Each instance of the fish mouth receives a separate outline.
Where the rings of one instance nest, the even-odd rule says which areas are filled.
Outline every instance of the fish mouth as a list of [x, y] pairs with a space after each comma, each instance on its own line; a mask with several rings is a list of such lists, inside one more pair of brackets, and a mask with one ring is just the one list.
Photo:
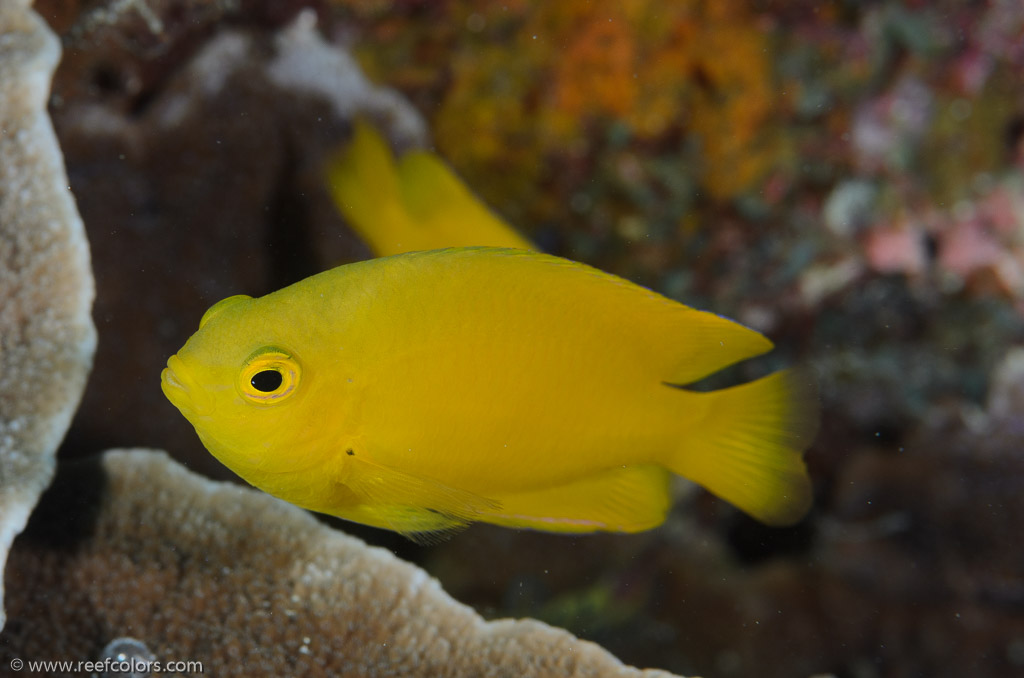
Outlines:
[[195, 413], [196, 409], [188, 387], [180, 374], [183, 368], [181, 359], [175, 355], [168, 358], [167, 367], [161, 371], [161, 389], [171, 403], [186, 415]]

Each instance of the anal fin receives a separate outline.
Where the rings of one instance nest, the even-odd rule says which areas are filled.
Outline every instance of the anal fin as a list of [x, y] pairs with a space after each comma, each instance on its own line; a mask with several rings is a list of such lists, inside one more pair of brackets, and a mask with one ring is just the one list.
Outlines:
[[613, 468], [569, 483], [529, 492], [500, 496], [500, 508], [477, 518], [482, 521], [509, 527], [534, 529], [553, 532], [582, 533], [598, 531], [637, 532], [653, 528], [662, 523], [671, 505], [670, 488], [671, 473], [661, 467], [652, 465], [638, 465]]

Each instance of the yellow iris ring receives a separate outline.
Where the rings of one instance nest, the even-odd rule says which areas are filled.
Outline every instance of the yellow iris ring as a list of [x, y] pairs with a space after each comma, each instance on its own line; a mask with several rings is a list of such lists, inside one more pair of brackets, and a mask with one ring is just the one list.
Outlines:
[[[300, 380], [301, 368], [297, 360], [288, 353], [276, 348], [265, 348], [259, 350], [247, 359], [240, 373], [238, 387], [240, 393], [245, 399], [257, 404], [274, 404], [288, 397], [294, 393]], [[254, 387], [252, 383], [254, 376], [265, 371], [275, 371], [281, 376], [281, 383], [272, 391], [261, 391]]]

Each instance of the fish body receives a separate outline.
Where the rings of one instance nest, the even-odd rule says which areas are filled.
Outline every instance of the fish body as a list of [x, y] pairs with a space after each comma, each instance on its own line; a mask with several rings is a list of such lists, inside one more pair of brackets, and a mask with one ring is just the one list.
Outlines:
[[533, 245], [497, 216], [469, 190], [442, 160], [429, 151], [415, 150], [405, 153], [397, 163], [387, 144], [372, 126], [360, 120], [356, 122], [350, 144], [333, 156], [327, 167], [328, 188], [336, 206], [355, 231], [366, 241], [378, 257], [414, 251], [466, 246], [484, 246], [534, 249]]
[[669, 483], [672, 473], [688, 477], [769, 524], [797, 521], [809, 508], [810, 488], [801, 453], [813, 436], [817, 415], [810, 389], [789, 371], [718, 392], [698, 393], [679, 388], [738, 361], [768, 351], [772, 344], [759, 333], [711, 313], [695, 310], [617, 277], [556, 257], [512, 249], [460, 248], [393, 256], [337, 267], [260, 298], [233, 297], [214, 305], [162, 375], [164, 393], [191, 422], [212, 454], [250, 483], [301, 507], [412, 535], [453, 528], [475, 521], [561, 532], [640, 531], [661, 524], [670, 506]]

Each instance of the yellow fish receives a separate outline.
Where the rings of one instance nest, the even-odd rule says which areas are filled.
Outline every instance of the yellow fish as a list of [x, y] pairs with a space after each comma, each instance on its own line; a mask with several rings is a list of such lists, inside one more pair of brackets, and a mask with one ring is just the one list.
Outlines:
[[327, 173], [332, 198], [346, 220], [369, 245], [377, 256], [448, 247], [483, 246], [535, 249], [533, 245], [495, 215], [477, 199], [436, 155], [422, 150], [407, 152], [397, 165], [388, 145], [372, 127], [363, 121], [356, 121], [352, 142], [329, 162]]
[[301, 507], [409, 535], [458, 528], [472, 521], [558, 532], [639, 531], [661, 525], [670, 507], [670, 476], [683, 475], [770, 525], [791, 524], [806, 514], [812, 496], [801, 452], [814, 435], [818, 415], [812, 390], [791, 371], [779, 372], [753, 382], [713, 392], [692, 392], [680, 387], [773, 347], [763, 335], [719, 316], [684, 306], [618, 277], [550, 255], [500, 248], [456, 248], [405, 254], [340, 266], [260, 298], [235, 295], [212, 306], [201, 319], [199, 329], [162, 371], [162, 391], [192, 424], [210, 452], [249, 483]]

